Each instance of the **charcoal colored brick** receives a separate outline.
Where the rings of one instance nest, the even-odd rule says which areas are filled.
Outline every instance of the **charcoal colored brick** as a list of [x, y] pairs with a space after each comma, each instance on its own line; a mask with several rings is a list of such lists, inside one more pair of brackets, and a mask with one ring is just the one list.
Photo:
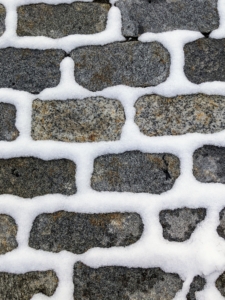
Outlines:
[[189, 293], [188, 291], [187, 298], [185, 299], [190, 300], [197, 300], [196, 295], [195, 293], [203, 290], [206, 283], [206, 282], [205, 278], [202, 277], [198, 275], [194, 277], [192, 282], [190, 286]]
[[221, 294], [221, 295], [225, 297], [225, 272], [223, 272], [217, 279], [215, 283], [216, 287], [219, 291]]
[[16, 109], [14, 105], [6, 103], [0, 103], [0, 140], [11, 141], [15, 140], [18, 137], [19, 133], [15, 125], [16, 119]]
[[6, 12], [5, 8], [1, 3], [0, 5], [0, 36], [4, 33], [5, 29], [5, 22]]
[[17, 248], [18, 244], [16, 239], [17, 231], [17, 226], [14, 219], [10, 216], [8, 215], [0, 214], [0, 254], [4, 254], [8, 252], [13, 250], [13, 249]]

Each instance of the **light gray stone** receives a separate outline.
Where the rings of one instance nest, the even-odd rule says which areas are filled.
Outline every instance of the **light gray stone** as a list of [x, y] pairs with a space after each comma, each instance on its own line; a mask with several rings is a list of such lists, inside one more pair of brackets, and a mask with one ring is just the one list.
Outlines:
[[8, 252], [13, 250], [13, 249], [17, 248], [18, 244], [16, 239], [17, 231], [17, 226], [14, 219], [10, 216], [2, 214], [0, 214], [0, 254], [4, 254]]
[[194, 277], [192, 283], [191, 282], [189, 293], [187, 295], [187, 300], [197, 300], [195, 293], [196, 292], [201, 291], [203, 290], [206, 283], [206, 282], [205, 278], [202, 277], [198, 275]]
[[18, 137], [19, 133], [15, 125], [16, 119], [16, 109], [14, 105], [6, 103], [0, 103], [0, 140], [11, 141], [15, 140]]

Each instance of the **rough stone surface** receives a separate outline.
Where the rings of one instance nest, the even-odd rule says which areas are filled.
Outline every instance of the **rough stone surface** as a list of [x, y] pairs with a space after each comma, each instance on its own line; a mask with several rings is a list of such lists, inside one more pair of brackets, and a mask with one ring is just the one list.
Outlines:
[[157, 95], [150, 95], [144, 96], [138, 99], [135, 105], [136, 111], [135, 122], [139, 127], [141, 132], [149, 136], [177, 135], [196, 132], [201, 133], [212, 133], [221, 131], [225, 129], [225, 96], [215, 96], [217, 95], [210, 96], [202, 94], [195, 95], [185, 95], [172, 98], [168, 98]]
[[6, 11], [4, 6], [0, 4], [0, 36], [4, 33], [5, 29], [5, 23]]
[[47, 296], [52, 296], [57, 288], [58, 283], [58, 279], [54, 271], [37, 271], [35, 272], [30, 272], [23, 274], [0, 273], [0, 294], [2, 300], [30, 300], [34, 295], [38, 293], [42, 293]]
[[220, 147], [208, 145], [206, 145], [194, 151], [193, 160], [193, 173], [197, 180], [201, 182], [210, 183], [210, 182], [221, 183], [225, 183], [225, 149], [224, 147]]
[[122, 32], [124, 36], [136, 37], [146, 32], [154, 32], [154, 33], [179, 29], [194, 30], [200, 31], [204, 33], [210, 32], [219, 27], [219, 18], [217, 8], [217, 0], [194, 0], [196, 1], [184, 0], [173, 1], [167, 0], [120, 0], [115, 4], [121, 10], [122, 18]]
[[169, 74], [170, 62], [170, 56], [167, 50], [162, 45], [157, 42], [147, 43], [143, 43], [135, 41], [129, 42], [119, 42], [110, 44], [103, 46], [87, 46], [76, 49], [71, 52], [71, 56], [75, 62], [75, 76], [76, 80], [79, 84], [92, 91], [102, 90], [107, 87], [121, 84], [134, 87], [141, 87], [154, 86], [166, 80]]
[[139, 151], [130, 151], [119, 154], [110, 154], [97, 157], [94, 162], [94, 169], [91, 180], [91, 184], [92, 188], [98, 191], [132, 192], [137, 193], [143, 192], [159, 194], [172, 188], [176, 179], [177, 179], [180, 174], [180, 165], [179, 160], [176, 156], [169, 154], [155, 154], [143, 153]]
[[225, 297], [225, 272], [223, 272], [218, 278], [215, 283], [215, 284], [217, 288], [220, 292], [222, 295], [223, 296]]
[[195, 292], [200, 291], [202, 291], [203, 290], [206, 283], [206, 280], [202, 277], [198, 275], [194, 277], [192, 283], [191, 282], [189, 293], [187, 295], [187, 300], [197, 300], [196, 295], [195, 297]]
[[4, 159], [0, 159], [0, 194], [12, 194], [27, 198], [31, 198], [51, 193], [59, 193], [67, 195], [71, 195], [76, 192], [75, 179], [75, 165], [72, 161], [64, 159], [46, 161], [32, 157], [19, 157], [21, 158]]
[[17, 9], [18, 13], [18, 21], [17, 34], [20, 36], [47, 36], [53, 38], [59, 38], [73, 34], [92, 34], [100, 32], [104, 30], [106, 26], [107, 16], [110, 6], [109, 4], [91, 3], [84, 3], [77, 2], [69, 4], [49, 5], [44, 3], [21, 6]]
[[0, 88], [11, 88], [19, 90], [23, 90], [27, 91], [31, 93], [40, 93], [43, 89], [57, 86], [60, 80], [60, 63], [64, 57], [65, 53], [61, 50], [38, 50], [26, 49], [8, 48], [0, 49]]
[[55, 213], [39, 215], [34, 221], [32, 229], [30, 233], [29, 246], [37, 249], [41, 249], [47, 251], [58, 252], [65, 250], [78, 254], [84, 253], [89, 249], [95, 247], [127, 246], [136, 242], [140, 238], [143, 231], [143, 224], [139, 215], [135, 213], [119, 213], [97, 214], [88, 214], [60, 211]]
[[19, 133], [16, 127], [15, 128], [16, 114], [16, 110], [15, 106], [10, 104], [4, 103], [0, 103], [0, 140], [11, 141], [15, 140], [18, 137]]
[[0, 254], [4, 254], [8, 252], [13, 250], [13, 249], [17, 248], [18, 245], [16, 240], [17, 230], [17, 226], [13, 218], [7, 215], [1, 214], [0, 215]]
[[218, 227], [217, 226], [217, 231], [219, 235], [220, 236], [225, 239], [225, 207], [220, 213], [220, 223]]
[[168, 240], [171, 241], [182, 242], [189, 239], [191, 235], [199, 223], [204, 220], [204, 219], [206, 215], [206, 209], [202, 208], [195, 209], [185, 208], [187, 207], [173, 210], [164, 210], [160, 212], [160, 222], [162, 226], [163, 230], [163, 237]]
[[79, 300], [89, 299], [90, 300], [116, 300], [120, 299], [127, 300], [131, 299], [136, 300], [154, 299], [161, 300], [172, 300], [178, 291], [182, 288], [183, 282], [177, 274], [163, 272], [161, 269], [157, 268], [148, 269], [120, 267], [116, 266], [102, 267], [97, 269], [91, 268], [79, 262], [74, 265], [74, 274], [73, 278], [74, 286], [74, 299]]
[[81, 100], [55, 101], [42, 101], [37, 99], [33, 103], [32, 128], [32, 138], [35, 140], [54, 140], [68, 142], [91, 142], [116, 140], [120, 139], [122, 128], [125, 121], [125, 117], [123, 107], [119, 101], [110, 99], [106, 99], [102, 97], [91, 97]]
[[185, 63], [184, 70], [185, 74], [190, 81], [194, 83], [199, 84], [208, 81], [210, 82], [215, 81], [225, 81], [225, 39], [219, 39], [203, 38], [190, 43], [186, 44], [184, 48], [185, 58]]

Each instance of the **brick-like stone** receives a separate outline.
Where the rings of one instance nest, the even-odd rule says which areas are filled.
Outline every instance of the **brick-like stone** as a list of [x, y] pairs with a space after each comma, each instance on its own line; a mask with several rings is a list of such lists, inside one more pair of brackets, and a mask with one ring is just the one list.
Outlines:
[[27, 91], [34, 94], [40, 93], [43, 89], [57, 86], [60, 80], [60, 63], [65, 55], [64, 51], [60, 50], [40, 50], [24, 49], [10, 48], [0, 49], [0, 88], [10, 88], [14, 89]]
[[221, 294], [221, 295], [225, 297], [225, 272], [223, 272], [218, 278], [215, 283], [215, 284], [217, 288]]
[[121, 84], [134, 87], [141, 87], [154, 86], [166, 80], [169, 74], [170, 62], [170, 56], [168, 51], [158, 42], [146, 43], [135, 41], [130, 42], [119, 42], [110, 44], [103, 46], [87, 46], [76, 49], [71, 52], [71, 56], [75, 62], [75, 70], [74, 72], [76, 81], [84, 87], [92, 91], [102, 90], [104, 88]]
[[78, 254], [81, 254], [94, 247], [100, 247], [127, 246], [136, 242], [140, 238], [143, 231], [143, 224], [139, 215], [135, 213], [119, 213], [97, 214], [87, 214], [61, 211], [50, 214], [42, 214], [37, 217], [34, 222], [30, 233], [29, 244], [30, 247], [47, 251], [58, 252], [65, 250]]
[[183, 282], [177, 274], [171, 273], [166, 273], [159, 268], [151, 268], [147, 269], [137, 268], [131, 268], [116, 266], [101, 267], [97, 269], [91, 268], [78, 261], [74, 267], [74, 274], [73, 278], [74, 286], [74, 299], [79, 300], [87, 299], [92, 300], [115, 300], [122, 299], [126, 300], [130, 299], [135, 300], [146, 299], [172, 300], [178, 291], [182, 288]]
[[20, 36], [45, 36], [53, 38], [59, 38], [73, 34], [92, 34], [100, 32], [104, 30], [106, 26], [107, 16], [110, 6], [109, 4], [101, 3], [91, 3], [73, 2], [75, 3], [67, 4], [49, 5], [44, 3], [20, 6], [17, 10], [18, 14], [18, 21], [17, 34]]
[[92, 188], [98, 191], [106, 191], [129, 192], [139, 193], [143, 192], [159, 194], [172, 188], [176, 179], [177, 179], [180, 174], [180, 164], [179, 160], [176, 156], [169, 154], [157, 154], [143, 153], [139, 151], [129, 151], [119, 154], [110, 154], [97, 157], [94, 162], [94, 169], [91, 180], [91, 184]]
[[14, 219], [10, 216], [8, 215], [0, 214], [0, 254], [4, 254], [8, 252], [13, 250], [13, 249], [17, 248], [18, 244], [16, 239], [17, 231], [17, 226]]
[[220, 223], [218, 227], [217, 228], [217, 232], [219, 235], [220, 236], [225, 239], [225, 207], [220, 213], [219, 217], [220, 219]]
[[19, 157], [21, 158], [0, 159], [0, 194], [12, 194], [26, 198], [31, 198], [51, 193], [59, 193], [67, 195], [71, 195], [76, 192], [75, 179], [75, 174], [76, 166], [72, 161], [65, 159], [47, 161], [32, 157]]
[[16, 117], [16, 109], [14, 105], [6, 103], [0, 103], [0, 140], [11, 141], [15, 140], [18, 137], [19, 133], [15, 125]]
[[4, 33], [5, 29], [5, 22], [6, 12], [5, 8], [1, 3], [0, 5], [0, 36]]
[[198, 94], [196, 95], [183, 95], [171, 98], [168, 98], [157, 95], [146, 95], [139, 98], [135, 104], [136, 111], [135, 122], [139, 127], [141, 132], [146, 135], [151, 136], [178, 135], [197, 132], [200, 133], [212, 133], [221, 131], [225, 129], [225, 96]]
[[195, 293], [196, 292], [201, 291], [203, 290], [206, 283], [206, 280], [202, 277], [198, 275], [194, 277], [192, 283], [191, 282], [189, 293], [187, 295], [187, 300], [197, 300]]
[[208, 81], [210, 82], [215, 81], [225, 81], [225, 39], [219, 39], [203, 38], [190, 43], [186, 44], [184, 48], [185, 58], [185, 63], [184, 70], [185, 74], [190, 81], [196, 84], [199, 84]]
[[0, 275], [0, 298], [3, 300], [30, 300], [35, 294], [42, 293], [47, 296], [52, 296], [54, 293], [58, 285], [58, 279], [55, 272], [51, 271], [40, 271], [30, 272], [23, 274], [16, 274], [1, 272]]
[[165, 210], [161, 211], [159, 215], [161, 224], [163, 229], [163, 237], [168, 240], [171, 241], [182, 242], [189, 239], [199, 223], [205, 219], [206, 213], [206, 209], [203, 208], [193, 209], [188, 208], [184, 207], [186, 208], [181, 208], [173, 210]]
[[68, 142], [91, 142], [116, 140], [120, 139], [122, 128], [125, 121], [125, 117], [123, 107], [119, 101], [111, 99], [106, 99], [102, 97], [91, 97], [81, 100], [53, 101], [42, 101], [38, 99], [33, 102], [32, 129], [31, 135], [34, 140], [54, 140]]

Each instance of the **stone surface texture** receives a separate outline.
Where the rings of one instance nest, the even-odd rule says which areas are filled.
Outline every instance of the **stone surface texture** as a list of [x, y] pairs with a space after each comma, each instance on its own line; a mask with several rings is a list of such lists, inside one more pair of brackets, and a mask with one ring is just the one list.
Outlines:
[[0, 194], [12, 194], [26, 198], [31, 198], [51, 193], [59, 193], [67, 195], [71, 195], [76, 192], [75, 179], [75, 174], [76, 166], [72, 161], [64, 159], [47, 161], [32, 157], [19, 157], [21, 158], [0, 159]]
[[120, 154], [110, 154], [97, 157], [94, 162], [94, 169], [91, 180], [91, 184], [92, 188], [98, 191], [106, 191], [129, 192], [140, 193], [142, 192], [159, 194], [172, 188], [176, 179], [177, 179], [180, 174], [180, 165], [179, 160], [176, 156], [169, 154], [157, 154], [143, 153], [139, 151], [128, 151]]
[[0, 88], [10, 88], [19, 90], [23, 90], [28, 92], [37, 94], [41, 92], [43, 89], [57, 86], [60, 80], [60, 64], [65, 55], [64, 51], [60, 50], [36, 50], [28, 49], [8, 48], [0, 49]]
[[92, 91], [98, 91], [110, 86], [121, 85], [121, 84], [134, 87], [141, 87], [154, 86], [166, 80], [169, 74], [170, 62], [170, 56], [167, 50], [158, 42], [144, 43], [133, 41], [129, 42], [118, 42], [102, 46], [87, 46], [76, 49], [71, 52], [71, 56], [75, 62], [75, 70], [74, 72], [76, 81], [84, 87]]
[[168, 98], [157, 95], [146, 95], [139, 98], [135, 104], [136, 111], [135, 122], [139, 127], [141, 132], [149, 136], [178, 135], [197, 132], [200, 133], [212, 133], [221, 131], [225, 129], [225, 97], [214, 95], [210, 96], [202, 94], [195, 95], [186, 95]]
[[197, 0], [193, 1], [187, 0], [179, 0], [175, 1], [165, 0], [119, 0], [115, 5], [121, 10], [122, 18], [122, 32], [124, 36], [136, 37], [146, 32], [155, 32], [153, 33], [175, 30], [183, 30], [181, 29], [200, 31], [204, 33], [210, 32], [219, 27], [219, 17], [217, 9], [217, 0]]
[[92, 34], [100, 32], [104, 30], [106, 26], [107, 16], [110, 6], [109, 4], [73, 2], [75, 3], [67, 4], [50, 5], [42, 3], [37, 4], [20, 6], [17, 10], [18, 14], [18, 21], [17, 34], [20, 36], [47, 36], [53, 38], [59, 38], [73, 34]]
[[199, 84], [208, 81], [210, 82], [215, 81], [225, 81], [225, 39], [219, 39], [203, 38], [187, 44], [184, 46], [185, 62], [184, 70], [185, 74], [190, 81], [196, 84]]
[[206, 283], [206, 280], [202, 277], [198, 275], [194, 277], [192, 283], [191, 282], [189, 293], [187, 295], [187, 300], [197, 300], [195, 293], [196, 292], [201, 291], [203, 290]]
[[55, 272], [51, 271], [41, 271], [29, 272], [24, 274], [0, 273], [0, 295], [2, 300], [30, 300], [34, 295], [38, 293], [42, 293], [47, 296], [52, 296], [57, 288], [58, 283], [58, 279]]
[[127, 300], [131, 299], [136, 300], [154, 299], [161, 300], [172, 300], [178, 291], [182, 288], [183, 282], [177, 274], [163, 272], [161, 269], [157, 268], [147, 269], [119, 267], [117, 266], [101, 267], [97, 269], [91, 268], [79, 262], [74, 265], [74, 275], [73, 279], [74, 285], [74, 299], [79, 300], [83, 299], [96, 300], [116, 300], [120, 299]]
[[139, 215], [135, 213], [119, 213], [97, 214], [88, 214], [60, 211], [55, 213], [39, 215], [34, 221], [32, 229], [30, 233], [29, 244], [30, 247], [47, 251], [58, 252], [65, 250], [78, 254], [81, 254], [94, 247], [100, 247], [127, 246], [134, 243], [140, 238], [143, 231], [143, 224]]
[[17, 231], [17, 226], [14, 219], [10, 216], [8, 215], [0, 214], [0, 254], [4, 254], [8, 252], [13, 250], [13, 249], [17, 248], [18, 244], [16, 239]]
[[54, 140], [68, 142], [91, 142], [116, 140], [120, 139], [122, 128], [125, 122], [125, 117], [123, 107], [119, 101], [111, 99], [107, 99], [102, 97], [91, 97], [81, 100], [53, 101], [42, 101], [38, 99], [33, 102], [32, 127], [32, 131], [31, 135], [34, 140]]
[[5, 29], [5, 22], [6, 12], [5, 8], [1, 3], [0, 5], [0, 36], [4, 33]]
[[18, 137], [19, 133], [16, 127], [15, 128], [16, 116], [16, 109], [14, 105], [6, 103], [0, 103], [0, 140], [11, 141], [15, 140]]
[[220, 223], [218, 227], [217, 226], [217, 231], [219, 235], [220, 236], [225, 239], [225, 207], [220, 213]]
[[216, 286], [219, 291], [220, 291], [221, 295], [225, 297], [225, 272], [223, 272], [218, 278], [215, 283]]
[[182, 242], [189, 239], [199, 223], [205, 219], [206, 213], [206, 209], [203, 208], [193, 209], [188, 208], [184, 207], [186, 208], [181, 208], [173, 210], [164, 210], [160, 212], [160, 222], [162, 226], [163, 230], [163, 237], [168, 240], [171, 241]]

